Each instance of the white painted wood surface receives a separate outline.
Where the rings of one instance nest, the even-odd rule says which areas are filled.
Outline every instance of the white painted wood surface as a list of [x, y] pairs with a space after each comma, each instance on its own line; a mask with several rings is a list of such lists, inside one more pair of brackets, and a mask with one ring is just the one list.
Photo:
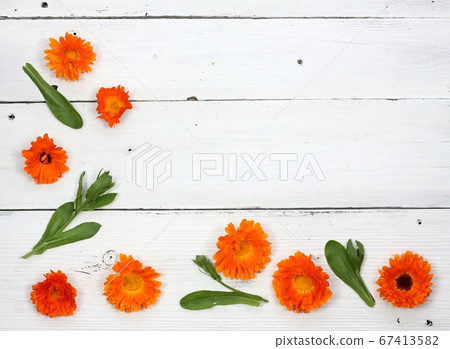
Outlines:
[[[29, 61], [53, 84], [58, 84], [70, 100], [94, 100], [99, 86], [125, 85], [131, 92], [132, 100], [184, 100], [195, 95], [199, 100], [220, 99], [275, 99], [312, 98], [316, 99], [337, 98], [448, 98], [450, 88], [448, 59], [450, 52], [449, 19], [396, 19], [302, 20], [294, 19], [242, 20], [218, 19], [196, 20], [189, 19], [127, 20], [122, 19], [73, 21], [56, 19], [52, 20], [0, 20], [0, 31], [9, 34], [1, 39], [12, 54], [0, 56], [0, 65], [10, 68], [2, 72], [2, 78], [10, 83], [0, 86], [0, 94], [5, 101], [42, 101], [41, 96], [20, 68]], [[67, 83], [57, 80], [46, 66], [44, 50], [48, 48], [48, 38], [63, 35], [67, 30], [91, 42], [98, 56], [91, 73], [82, 75], [80, 81]], [[299, 65], [297, 60], [302, 58], [303, 64]]]
[[203, 1], [199, 0], [145, 0], [123, 1], [117, 0], [101, 1], [79, 0], [75, 1], [61, 0], [47, 0], [48, 7], [42, 8], [41, 1], [23, 0], [19, 2], [12, 0], [2, 0], [0, 15], [11, 18], [24, 17], [98, 17], [102, 18], [115, 17], [183, 16], [188, 17], [196, 16], [257, 17], [372, 17], [376, 16], [383, 17], [450, 17], [450, 3], [446, 0], [432, 0], [428, 1], [418, 0], [367, 0], [363, 2], [356, 0], [346, 0], [345, 2], [338, 0], [280, 0], [276, 1], [266, 0], [249, 0], [245, 1], [235, 0], [222, 1], [218, 0]]
[[[16, 329], [20, 319], [20, 327], [30, 329], [95, 329], [162, 330], [166, 329], [243, 330], [309, 330], [318, 329], [331, 330], [372, 329], [376, 330], [427, 329], [448, 329], [450, 325], [448, 296], [450, 289], [448, 274], [450, 263], [446, 249], [441, 247], [450, 244], [448, 232], [450, 218], [446, 210], [428, 210], [306, 211], [268, 211], [119, 212], [98, 212], [86, 214], [87, 219], [95, 219], [103, 224], [101, 231], [91, 240], [49, 251], [22, 261], [17, 255], [27, 252], [39, 236], [51, 212], [4, 212], [0, 214], [2, 257], [9, 262], [0, 264], [0, 291], [3, 299], [0, 324], [3, 329]], [[245, 306], [219, 307], [197, 312], [184, 310], [177, 305], [181, 297], [192, 291], [202, 289], [220, 289], [216, 283], [201, 273], [191, 261], [197, 253], [211, 255], [216, 251], [215, 243], [229, 222], [239, 223], [242, 218], [254, 219], [260, 222], [272, 243], [271, 263], [256, 278], [248, 282], [229, 282], [240, 289], [267, 297], [269, 303], [257, 308]], [[141, 256], [141, 260], [161, 272], [162, 293], [157, 303], [148, 310], [130, 314], [124, 314], [114, 310], [101, 293], [104, 280], [112, 270], [101, 262], [103, 254], [110, 250]], [[334, 295], [324, 307], [307, 314], [289, 312], [279, 305], [271, 287], [272, 276], [278, 262], [298, 250], [312, 254], [316, 263], [330, 273], [330, 287]], [[432, 265], [434, 274], [434, 290], [425, 304], [414, 309], [396, 309], [378, 297], [375, 282], [378, 277], [378, 269], [386, 263], [393, 252], [402, 252], [407, 249], [420, 252]], [[350, 237], [357, 238], [365, 244], [368, 252], [363, 266], [363, 276], [376, 299], [376, 306], [370, 309], [349, 288], [334, 277], [327, 267], [323, 253], [324, 241], [331, 239], [345, 240]], [[63, 269], [79, 292], [77, 317], [47, 318], [36, 312], [28, 299], [31, 285], [41, 279], [42, 274], [55, 267]], [[426, 320], [434, 321], [432, 327], [425, 326]], [[422, 224], [418, 226], [417, 219], [421, 219]]]
[[[0, 104], [2, 117], [0, 127], [5, 133], [3, 163], [0, 167], [3, 186], [8, 189], [0, 193], [2, 209], [12, 208], [16, 209], [55, 208], [63, 202], [73, 200], [79, 175], [85, 169], [91, 181], [100, 168], [109, 168], [116, 179], [120, 193], [112, 208], [182, 208], [193, 199], [191, 208], [306, 207], [450, 207], [449, 191], [442, 189], [450, 187], [449, 142], [450, 118], [448, 100], [407, 100], [395, 101], [374, 100], [370, 101], [295, 101], [255, 140], [250, 142], [272, 118], [287, 105], [286, 101], [189, 102], [165, 103], [173, 115], [169, 114], [159, 103], [134, 103], [134, 108], [126, 113], [117, 127], [111, 130], [104, 121], [96, 117], [96, 103], [80, 103], [74, 104], [84, 117], [85, 125], [81, 130], [73, 130], [61, 124], [49, 113], [45, 104]], [[56, 183], [50, 186], [36, 185], [23, 170], [24, 159], [20, 156], [20, 150], [29, 148], [30, 142], [46, 132], [68, 151], [70, 170]], [[171, 151], [172, 177], [151, 191], [126, 181], [127, 154], [146, 143]], [[204, 176], [201, 181], [193, 180], [193, 153], [206, 153], [223, 154], [224, 168], [223, 176]], [[313, 153], [327, 180], [321, 181], [312, 176], [307, 176], [301, 181], [294, 180], [305, 153]], [[250, 154], [254, 159], [259, 154], [267, 154], [260, 167], [268, 181], [258, 181], [254, 175], [248, 180], [240, 179], [249, 168], [240, 154]], [[290, 163], [289, 179], [281, 182], [278, 162], [270, 160], [270, 154], [297, 153], [299, 159]], [[238, 154], [237, 180], [229, 180], [228, 169], [231, 165], [230, 154]], [[12, 112], [15, 116], [14, 121], [7, 118]]]
[[[318, 330], [361, 329], [448, 329], [450, 324], [448, 298], [450, 287], [448, 252], [450, 219], [450, 142], [450, 62], [450, 2], [409, 0], [389, 1], [282, 1], [201, 1], [197, 0], [147, 1], [47, 1], [48, 8], [41, 8], [41, 1], [0, 1], [0, 40], [3, 53], [0, 57], [0, 145], [2, 152], [0, 167], [0, 252], [4, 262], [0, 264], [0, 329], [191, 329]], [[394, 254], [413, 249], [431, 262], [435, 274], [433, 292], [426, 304], [415, 309], [396, 309], [377, 297], [377, 305], [370, 310], [330, 273], [333, 296], [325, 307], [306, 315], [289, 312], [279, 306], [271, 288], [271, 279], [277, 262], [298, 250], [312, 254], [328, 272], [323, 253], [324, 243], [332, 238], [345, 242], [349, 238], [359, 238], [368, 248], [363, 275], [374, 295], [378, 269]], [[217, 238], [228, 222], [238, 223], [243, 218], [259, 220], [270, 237], [273, 249], [272, 262], [254, 281], [233, 283], [244, 289], [268, 297], [270, 302], [259, 308], [241, 306], [219, 307], [200, 312], [182, 310], [177, 303], [184, 294], [202, 288], [218, 287], [189, 261], [198, 253], [213, 255]], [[87, 213], [84, 218], [104, 224], [94, 239], [52, 250], [24, 261], [19, 258], [38, 240], [54, 208], [73, 197], [78, 175], [86, 169], [90, 181], [100, 168], [110, 169], [117, 180], [118, 200], [106, 210]], [[136, 255], [162, 273], [163, 294], [153, 309], [125, 315], [112, 309], [100, 293], [104, 279], [110, 271], [100, 259], [108, 249]], [[314, 154], [327, 180], [293, 181], [297, 167], [291, 168], [288, 181], [281, 181], [277, 163], [265, 161], [261, 167], [269, 180], [227, 180], [226, 175], [192, 181], [192, 153], [275, 155], [281, 153]], [[68, 30], [92, 42], [98, 57], [92, 73], [83, 75], [79, 82], [57, 80], [42, 60], [50, 37], [58, 37]], [[30, 287], [52, 268], [64, 270], [79, 291], [77, 317], [49, 319], [38, 314], [29, 300]], [[24, 173], [20, 151], [45, 131], [68, 151], [70, 171], [55, 184], [38, 186]], [[126, 181], [126, 157], [146, 142], [171, 151], [172, 177], [151, 192]], [[42, 102], [42, 97], [20, 68], [29, 61], [79, 109], [86, 123], [81, 130], [72, 130], [56, 122]], [[121, 124], [112, 129], [96, 117], [95, 93], [100, 86], [126, 85], [135, 106], [123, 116]], [[247, 168], [241, 159], [238, 165], [239, 177]], [[433, 321], [433, 327], [425, 326], [426, 319]], [[199, 101], [185, 101], [194, 95]]]

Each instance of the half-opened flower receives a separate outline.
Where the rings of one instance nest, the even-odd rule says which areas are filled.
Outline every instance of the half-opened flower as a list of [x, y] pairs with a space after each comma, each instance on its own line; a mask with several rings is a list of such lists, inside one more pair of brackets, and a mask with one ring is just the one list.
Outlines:
[[129, 94], [125, 90], [123, 86], [118, 85], [117, 87], [107, 88], [101, 87], [96, 95], [98, 104], [97, 109], [98, 114], [99, 112], [99, 118], [104, 119], [108, 123], [110, 127], [120, 122], [120, 118], [124, 113], [128, 109], [132, 109], [132, 105], [129, 101]]
[[75, 300], [77, 293], [76, 289], [71, 284], [67, 282], [67, 276], [59, 270], [56, 272], [52, 271], [44, 275], [46, 279], [33, 285], [33, 290], [31, 293], [31, 301], [35, 304], [37, 311], [44, 315], [51, 317], [68, 315], [72, 315], [77, 308]]

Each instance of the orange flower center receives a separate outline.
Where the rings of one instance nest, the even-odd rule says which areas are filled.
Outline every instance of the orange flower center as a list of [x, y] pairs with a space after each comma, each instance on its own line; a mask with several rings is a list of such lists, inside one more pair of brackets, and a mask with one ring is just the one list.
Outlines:
[[51, 158], [50, 154], [46, 153], [47, 152], [42, 152], [40, 156], [39, 161], [43, 164], [47, 164], [51, 162]]
[[56, 289], [54, 289], [50, 292], [50, 296], [55, 299], [58, 299], [59, 295], [59, 290], [55, 288]]
[[297, 289], [300, 293], [306, 293], [310, 291], [313, 285], [312, 281], [309, 277], [301, 275], [297, 275], [294, 279], [294, 284]]
[[79, 57], [79, 54], [77, 50], [73, 49], [68, 49], [64, 51], [64, 55], [70, 62], [77, 61]]
[[143, 283], [142, 278], [140, 275], [133, 273], [128, 273], [128, 274], [124, 276], [122, 284], [126, 291], [135, 291], [140, 289]]
[[238, 257], [240, 257], [248, 254], [250, 249], [250, 244], [248, 241], [244, 240], [243, 241], [239, 243], [239, 250], [235, 255]]
[[112, 97], [108, 99], [106, 104], [107, 104], [106, 110], [110, 113], [115, 114], [119, 113], [121, 108], [123, 107], [123, 103], [122, 102], [119, 98], [113, 97]]
[[413, 284], [413, 280], [411, 276], [408, 274], [406, 272], [395, 279], [397, 289], [401, 290], [408, 291], [412, 288]]

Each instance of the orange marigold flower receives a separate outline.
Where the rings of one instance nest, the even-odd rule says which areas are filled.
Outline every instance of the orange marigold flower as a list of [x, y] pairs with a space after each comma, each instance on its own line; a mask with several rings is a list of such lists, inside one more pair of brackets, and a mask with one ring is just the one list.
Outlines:
[[270, 260], [269, 255], [271, 251], [270, 242], [267, 241], [267, 235], [263, 230], [259, 223], [254, 224], [254, 220], [249, 220], [243, 219], [237, 231], [231, 222], [225, 229], [228, 235], [220, 236], [217, 243], [219, 250], [213, 257], [215, 260], [215, 266], [218, 272], [223, 272], [226, 277], [248, 280], [255, 277], [255, 272], [259, 273]]
[[25, 166], [24, 170], [39, 184], [44, 183], [48, 184], [56, 182], [63, 173], [70, 169], [65, 165], [67, 157], [66, 152], [62, 147], [58, 147], [54, 144], [53, 139], [49, 138], [47, 133], [42, 137], [38, 137], [35, 142], [31, 142], [31, 148], [27, 150], [22, 150], [22, 155], [25, 159]]
[[115, 124], [120, 122], [120, 118], [127, 109], [132, 109], [132, 105], [129, 101], [129, 94], [125, 91], [123, 86], [118, 85], [117, 87], [107, 88], [101, 87], [98, 92], [96, 96], [98, 105], [96, 110], [100, 114], [98, 118], [104, 119], [109, 125], [111, 128]]
[[307, 313], [313, 309], [317, 309], [327, 302], [332, 295], [327, 279], [329, 278], [328, 274], [324, 272], [320, 266], [316, 266], [311, 259], [311, 255], [309, 257], [298, 251], [294, 255], [278, 263], [278, 269], [273, 276], [273, 286], [276, 296], [279, 300], [281, 305], [285, 305], [288, 310], [295, 310], [298, 314], [300, 311]]
[[66, 32], [65, 37], [60, 37], [58, 41], [53, 38], [48, 39], [51, 48], [43, 51], [48, 55], [44, 58], [49, 61], [46, 65], [50, 67], [50, 70], [56, 70], [56, 78], [63, 76], [65, 80], [70, 79], [74, 81], [79, 79], [79, 73], [83, 73], [91, 71], [91, 66], [95, 60], [96, 56], [90, 43], [78, 37]]
[[77, 291], [71, 284], [67, 282], [67, 276], [62, 271], [58, 270], [55, 274], [54, 270], [44, 275], [46, 279], [32, 286], [33, 290], [30, 295], [32, 301], [35, 305], [37, 310], [42, 314], [51, 317], [68, 315], [72, 315], [77, 308], [75, 298], [77, 295]]
[[433, 291], [429, 288], [433, 285], [431, 281], [433, 274], [430, 273], [431, 269], [430, 264], [417, 254], [415, 254], [410, 251], [407, 251], [400, 256], [396, 254], [393, 259], [389, 259], [390, 266], [384, 266], [379, 271], [380, 277], [375, 283], [381, 287], [377, 290], [381, 297], [390, 302], [396, 307], [407, 307], [412, 308], [425, 302], [427, 297]]
[[104, 284], [104, 294], [110, 304], [114, 304], [117, 310], [129, 312], [141, 310], [143, 306], [145, 309], [156, 302], [159, 295], [161, 293], [159, 289], [161, 282], [154, 280], [161, 275], [150, 266], [142, 268], [142, 263], [131, 256], [120, 254], [120, 260], [113, 266], [113, 270], [118, 274], [110, 274]]

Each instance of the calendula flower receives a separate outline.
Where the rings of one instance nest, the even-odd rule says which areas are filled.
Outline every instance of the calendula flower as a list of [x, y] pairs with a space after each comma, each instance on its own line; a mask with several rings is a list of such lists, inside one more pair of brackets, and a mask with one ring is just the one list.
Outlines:
[[160, 288], [161, 282], [154, 280], [160, 276], [152, 267], [142, 267], [142, 263], [131, 256], [120, 254], [120, 260], [113, 266], [113, 270], [118, 274], [110, 274], [104, 284], [104, 294], [110, 304], [114, 304], [116, 309], [128, 312], [137, 311], [155, 303], [160, 293]]
[[255, 273], [259, 273], [271, 259], [269, 257], [271, 250], [270, 242], [267, 241], [267, 236], [261, 227], [259, 223], [253, 223], [255, 221], [243, 219], [237, 231], [231, 222], [226, 228], [227, 235], [220, 236], [217, 243], [219, 250], [213, 257], [215, 260], [215, 266], [218, 272], [223, 272], [226, 277], [248, 280], [255, 277]]
[[67, 276], [62, 271], [58, 270], [55, 274], [54, 270], [44, 275], [46, 279], [43, 281], [33, 285], [33, 290], [31, 293], [31, 301], [35, 304], [37, 311], [44, 315], [51, 317], [68, 315], [72, 315], [77, 308], [75, 300], [77, 293], [76, 289], [71, 284], [67, 282]]
[[25, 159], [25, 166], [24, 170], [39, 184], [44, 183], [48, 184], [56, 182], [63, 173], [70, 169], [65, 165], [67, 157], [66, 152], [62, 147], [57, 147], [54, 143], [53, 139], [49, 138], [47, 133], [42, 137], [38, 137], [35, 142], [31, 142], [31, 148], [27, 150], [22, 150], [22, 155]]
[[409, 251], [407, 251], [400, 256], [396, 254], [393, 259], [389, 259], [389, 266], [384, 266], [379, 270], [380, 276], [376, 283], [381, 287], [377, 290], [381, 297], [390, 302], [396, 307], [407, 307], [412, 308], [425, 302], [428, 296], [432, 291], [430, 288], [432, 284], [431, 280], [433, 276], [430, 264], [420, 256]]
[[91, 71], [91, 66], [95, 60], [96, 56], [90, 43], [78, 37], [66, 32], [65, 37], [60, 37], [58, 42], [55, 38], [49, 38], [49, 43], [51, 48], [44, 51], [47, 55], [45, 59], [49, 61], [47, 64], [52, 71], [56, 69], [56, 78], [63, 76], [65, 80], [70, 79], [74, 81], [79, 79], [79, 74]]
[[110, 127], [120, 122], [120, 118], [127, 109], [132, 109], [132, 105], [129, 101], [129, 94], [125, 90], [123, 86], [118, 85], [117, 87], [107, 88], [101, 87], [96, 95], [98, 104], [97, 109], [98, 114], [99, 112], [99, 118], [103, 119], [108, 123]]
[[328, 274], [324, 272], [320, 266], [316, 266], [311, 259], [311, 255], [309, 257], [298, 251], [294, 255], [278, 263], [278, 269], [273, 276], [273, 286], [276, 296], [279, 300], [281, 305], [285, 305], [288, 310], [294, 310], [298, 313], [301, 311], [307, 314], [310, 310], [319, 308], [328, 301], [332, 294], [327, 279], [329, 278]]

